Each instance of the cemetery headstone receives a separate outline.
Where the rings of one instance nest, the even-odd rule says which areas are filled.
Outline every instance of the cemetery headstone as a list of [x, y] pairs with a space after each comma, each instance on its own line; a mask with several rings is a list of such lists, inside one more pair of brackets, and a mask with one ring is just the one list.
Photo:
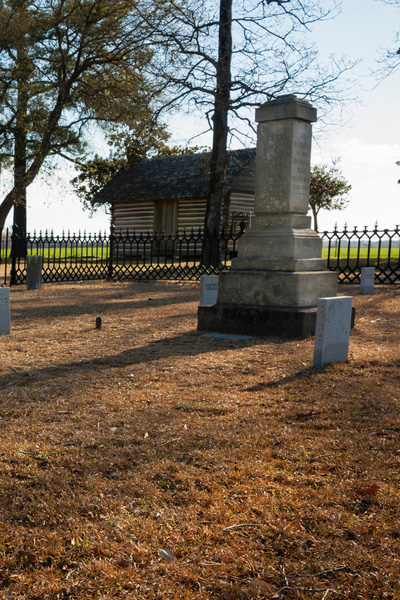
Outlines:
[[217, 302], [218, 292], [218, 275], [212, 275], [210, 276], [202, 276], [200, 280], [200, 306], [214, 304]]
[[374, 290], [375, 274], [375, 267], [362, 267], [361, 270], [361, 275], [360, 294], [362, 295], [373, 294]]
[[42, 255], [31, 255], [27, 257], [27, 264], [26, 287], [27, 290], [33, 290], [40, 289], [42, 284]]
[[6, 335], [10, 334], [10, 288], [0, 288], [0, 335]]
[[313, 367], [319, 367], [325, 364], [332, 364], [346, 361], [348, 357], [349, 342], [352, 316], [352, 296], [342, 297], [324, 298], [318, 299], [315, 339], [313, 363]]

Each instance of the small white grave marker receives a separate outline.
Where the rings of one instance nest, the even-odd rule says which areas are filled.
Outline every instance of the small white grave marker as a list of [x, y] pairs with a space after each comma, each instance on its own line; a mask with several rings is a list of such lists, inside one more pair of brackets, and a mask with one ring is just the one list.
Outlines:
[[26, 287], [27, 290], [35, 290], [41, 288], [42, 282], [42, 255], [28, 255], [27, 258], [27, 264]]
[[360, 295], [373, 294], [374, 290], [375, 272], [375, 267], [362, 267], [361, 270], [361, 274]]
[[318, 300], [313, 366], [319, 367], [325, 364], [330, 364], [347, 361], [348, 353], [351, 323], [352, 313], [352, 296], [344, 297], [322, 298]]
[[10, 334], [10, 288], [0, 288], [0, 335], [6, 335]]
[[202, 276], [200, 279], [200, 306], [205, 305], [215, 304], [217, 302], [218, 290], [218, 275], [211, 275], [209, 276]]

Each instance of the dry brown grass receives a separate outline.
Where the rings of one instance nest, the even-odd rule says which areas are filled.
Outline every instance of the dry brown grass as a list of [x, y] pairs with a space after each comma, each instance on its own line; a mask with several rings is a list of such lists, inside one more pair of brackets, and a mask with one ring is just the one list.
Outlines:
[[[113, 598], [183, 600], [273, 598], [314, 600], [400, 598], [400, 514], [399, 323], [400, 299], [398, 287], [380, 287], [373, 296], [359, 296], [356, 288], [344, 287], [340, 293], [353, 294], [357, 317], [348, 363], [312, 370], [313, 340], [282, 342], [276, 339], [216, 340], [196, 333], [197, 284], [185, 283], [111, 283], [48, 285], [35, 292], [12, 288], [12, 334], [0, 338], [2, 357], [0, 372], [0, 598], [28, 600], [105, 599]], [[168, 563], [157, 553], [163, 547], [174, 553], [177, 562]], [[94, 328], [98, 314], [104, 319], [101, 331]]]

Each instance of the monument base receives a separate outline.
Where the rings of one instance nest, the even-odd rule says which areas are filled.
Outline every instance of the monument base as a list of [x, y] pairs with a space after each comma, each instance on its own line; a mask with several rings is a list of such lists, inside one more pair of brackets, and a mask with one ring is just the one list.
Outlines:
[[[245, 306], [222, 304], [198, 306], [198, 321], [197, 330], [214, 333], [222, 333], [260, 337], [276, 336], [285, 339], [300, 339], [315, 335], [317, 308], [290, 308], [255, 306]], [[351, 329], [354, 329], [356, 312], [352, 306], [351, 321]]]
[[198, 306], [198, 331], [244, 335], [250, 335], [258, 337], [275, 336], [286, 339], [305, 338], [315, 334], [317, 308], [289, 308], [220, 304]]
[[218, 304], [227, 305], [254, 306], [284, 308], [308, 308], [317, 306], [319, 297], [332, 297], [337, 295], [337, 273], [326, 270], [322, 271], [292, 271], [233, 270], [223, 271], [218, 276], [219, 285], [218, 290]]

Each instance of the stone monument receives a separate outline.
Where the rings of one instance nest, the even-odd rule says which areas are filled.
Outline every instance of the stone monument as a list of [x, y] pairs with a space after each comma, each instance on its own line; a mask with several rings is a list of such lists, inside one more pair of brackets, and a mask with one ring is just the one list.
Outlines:
[[223, 272], [219, 275], [218, 298], [217, 303], [211, 306], [198, 306], [198, 330], [263, 336], [270, 335], [292, 338], [314, 334], [318, 299], [322, 297], [334, 297], [337, 292], [337, 274], [326, 270], [326, 260], [321, 258], [322, 242], [317, 233], [311, 229], [311, 218], [307, 216], [309, 195], [311, 140], [311, 123], [316, 121], [316, 110], [311, 104], [292, 95], [287, 95], [266, 103], [255, 112], [258, 124], [256, 166], [255, 211], [251, 229], [246, 231], [239, 240], [237, 257], [232, 260], [232, 270]]
[[0, 335], [6, 335], [10, 334], [10, 289], [5, 287], [1, 287], [0, 290]]
[[40, 289], [42, 284], [42, 255], [28, 255], [27, 258], [26, 286], [26, 290], [33, 290]]
[[331, 298], [322, 298], [318, 299], [316, 326], [314, 349], [313, 364], [314, 367], [320, 367], [326, 364], [333, 364], [339, 362], [345, 362], [348, 357], [349, 344], [352, 316], [352, 296], [342, 296]]
[[362, 267], [361, 272], [360, 295], [368, 295], [374, 293], [375, 273], [375, 267]]
[[205, 275], [200, 278], [200, 299], [199, 304], [202, 305], [214, 304], [217, 300], [218, 294], [218, 275]]

